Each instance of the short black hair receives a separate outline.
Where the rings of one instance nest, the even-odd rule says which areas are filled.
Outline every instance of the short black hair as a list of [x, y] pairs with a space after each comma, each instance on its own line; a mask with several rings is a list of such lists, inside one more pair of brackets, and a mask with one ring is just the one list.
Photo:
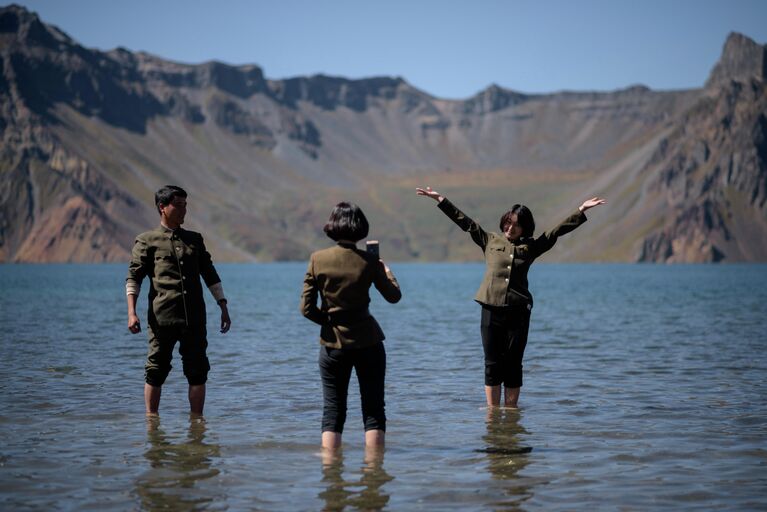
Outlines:
[[531, 210], [524, 205], [516, 204], [500, 218], [499, 226], [502, 233], [504, 232], [507, 226], [511, 221], [511, 216], [516, 213], [517, 216], [517, 223], [522, 229], [522, 237], [532, 237], [535, 230], [535, 222]]
[[355, 204], [347, 202], [341, 202], [336, 205], [331, 213], [328, 221], [325, 225], [323, 229], [327, 236], [336, 241], [341, 240], [347, 240], [356, 242], [368, 236], [369, 228], [369, 224], [362, 210]]
[[180, 197], [184, 198], [188, 197], [187, 192], [180, 187], [173, 185], [166, 185], [159, 189], [155, 194], [155, 205], [159, 213], [163, 213], [159, 210], [161, 206], [165, 206], [171, 203], [174, 197]]

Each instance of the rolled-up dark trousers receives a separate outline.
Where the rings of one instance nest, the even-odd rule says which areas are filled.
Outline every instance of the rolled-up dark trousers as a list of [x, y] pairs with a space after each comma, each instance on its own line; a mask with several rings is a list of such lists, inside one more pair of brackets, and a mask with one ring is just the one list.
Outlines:
[[383, 342], [370, 347], [359, 349], [334, 349], [322, 346], [319, 355], [319, 365], [323, 388], [324, 404], [323, 408], [322, 431], [328, 431], [342, 433], [347, 412], [348, 387], [352, 369], [356, 371], [360, 391], [362, 412], [365, 430], [379, 429], [385, 431], [386, 424], [384, 394], [386, 356]]
[[163, 327], [148, 325], [149, 345], [147, 359], [145, 365], [145, 382], [153, 386], [162, 386], [172, 368], [171, 362], [175, 343], [180, 342], [179, 352], [182, 358], [183, 370], [189, 385], [201, 385], [206, 383], [210, 366], [206, 353], [208, 343], [206, 337], [207, 333], [205, 324], [192, 327], [180, 326]]
[[523, 382], [522, 361], [528, 337], [530, 310], [528, 304], [499, 307], [482, 305], [481, 330], [485, 361], [485, 385], [490, 386], [504, 385], [510, 388], [516, 388], [521, 387]]

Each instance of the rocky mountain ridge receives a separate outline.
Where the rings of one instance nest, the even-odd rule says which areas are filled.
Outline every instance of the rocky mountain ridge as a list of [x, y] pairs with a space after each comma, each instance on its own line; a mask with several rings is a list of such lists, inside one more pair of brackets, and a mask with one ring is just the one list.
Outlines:
[[514, 195], [534, 209], [540, 227], [556, 221], [586, 195], [597, 193], [610, 197], [610, 205], [571, 237], [564, 238], [549, 258], [570, 261], [767, 261], [767, 130], [765, 94], [765, 48], [740, 34], [730, 34], [704, 89], [656, 92], [640, 85], [613, 92], [562, 92], [548, 95], [524, 94], [492, 85], [467, 100], [443, 100], [420, 91], [398, 76], [354, 80], [320, 75], [271, 81], [256, 65], [232, 66], [223, 63], [181, 64], [120, 48], [107, 52], [88, 49], [20, 6], [0, 8], [0, 134], [3, 144], [0, 154], [0, 257], [6, 261], [125, 261], [135, 235], [158, 222], [151, 201], [153, 190], [166, 183], [178, 183], [190, 191], [190, 227], [204, 231], [219, 260], [299, 260], [324, 243], [320, 228], [334, 201], [351, 198], [365, 208], [390, 259], [463, 260], [479, 257], [452, 226], [412, 191], [413, 186], [429, 184], [443, 191], [490, 229]]

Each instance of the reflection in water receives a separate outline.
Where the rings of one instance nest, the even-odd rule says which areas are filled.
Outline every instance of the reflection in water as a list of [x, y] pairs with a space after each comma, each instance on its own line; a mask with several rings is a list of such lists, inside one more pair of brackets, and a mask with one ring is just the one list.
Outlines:
[[390, 498], [388, 494], [382, 491], [383, 485], [395, 479], [383, 469], [383, 458], [384, 453], [382, 449], [366, 449], [365, 455], [361, 469], [361, 475], [357, 481], [344, 480], [344, 459], [341, 449], [335, 452], [323, 451], [323, 481], [327, 488], [320, 492], [318, 497], [325, 501], [324, 511], [340, 511], [347, 507], [364, 510], [382, 510], [387, 504]]
[[529, 483], [516, 474], [528, 464], [528, 454], [532, 451], [532, 447], [521, 444], [520, 437], [528, 433], [519, 423], [521, 414], [519, 409], [515, 409], [495, 407], [488, 409], [486, 425], [487, 432], [483, 439], [486, 443], [486, 448], [479, 451], [487, 454], [488, 468], [493, 478], [505, 482], [503, 487], [510, 500], [494, 502], [495, 506], [509, 506], [513, 508], [519, 506], [533, 495]]
[[141, 500], [143, 510], [186, 510], [203, 508], [217, 500], [224, 499], [212, 490], [201, 488], [200, 483], [219, 474], [219, 470], [213, 467], [212, 461], [220, 456], [220, 445], [205, 442], [206, 425], [203, 417], [191, 416], [186, 439], [180, 442], [171, 442], [161, 426], [159, 417], [147, 417], [147, 436], [149, 445], [144, 455], [151, 467], [136, 481], [136, 491]]

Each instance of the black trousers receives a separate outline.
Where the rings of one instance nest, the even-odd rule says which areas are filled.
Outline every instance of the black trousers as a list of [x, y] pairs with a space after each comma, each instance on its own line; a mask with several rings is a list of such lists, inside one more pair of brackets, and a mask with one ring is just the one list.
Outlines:
[[482, 305], [481, 332], [484, 351], [485, 363], [485, 385], [492, 386], [503, 384], [507, 387], [513, 388], [522, 387], [522, 360], [527, 342], [530, 317], [530, 309], [528, 305], [519, 305], [500, 307]]
[[360, 349], [334, 349], [322, 346], [319, 355], [319, 365], [323, 388], [324, 405], [323, 409], [322, 432], [328, 431], [342, 433], [347, 412], [348, 387], [352, 369], [356, 371], [360, 389], [362, 412], [365, 430], [379, 429], [385, 431], [386, 424], [384, 394], [386, 356], [383, 343], [379, 343], [374, 346]]

